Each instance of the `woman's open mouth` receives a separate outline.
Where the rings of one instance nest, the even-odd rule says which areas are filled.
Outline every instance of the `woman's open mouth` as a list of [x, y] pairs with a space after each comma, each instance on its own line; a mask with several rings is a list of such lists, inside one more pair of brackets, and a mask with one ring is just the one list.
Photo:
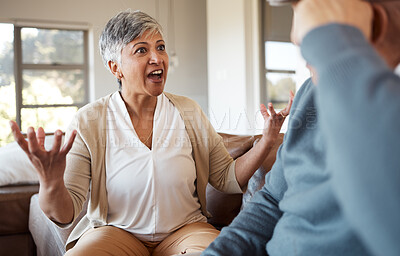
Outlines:
[[148, 78], [153, 82], [161, 82], [162, 80], [163, 74], [163, 70], [159, 69], [161, 70], [156, 70], [152, 72], [148, 75]]

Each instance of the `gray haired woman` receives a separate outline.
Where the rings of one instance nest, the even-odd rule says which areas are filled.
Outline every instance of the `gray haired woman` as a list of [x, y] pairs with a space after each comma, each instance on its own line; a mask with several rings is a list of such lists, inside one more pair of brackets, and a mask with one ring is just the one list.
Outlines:
[[12, 123], [13, 134], [20, 145], [28, 155], [37, 169], [41, 183], [39, 195], [40, 205], [45, 214], [57, 224], [63, 227], [69, 227], [80, 213], [89, 191], [89, 201], [87, 213], [73, 230], [67, 242], [67, 255], [171, 255], [204, 250], [220, 233], [207, 222], [205, 190], [208, 182], [216, 188], [227, 193], [241, 193], [244, 186], [269, 152], [290, 109], [293, 95], [287, 107], [279, 113], [275, 113], [273, 106], [269, 104], [270, 115], [264, 105], [260, 108], [266, 122], [262, 138], [252, 150], [236, 160], [230, 157], [220, 137], [213, 128], [197, 103], [185, 97], [164, 92], [168, 69], [168, 57], [161, 27], [157, 21], [143, 12], [127, 10], [118, 14], [108, 22], [100, 38], [100, 51], [105, 65], [118, 80], [120, 90], [87, 105], [79, 110], [67, 133], [67, 143], [60, 150], [61, 132], [57, 131], [55, 137], [56, 142], [51, 152], [44, 149], [44, 130], [39, 128], [36, 135], [32, 127], [28, 129], [28, 143], [24, 140], [16, 124]]

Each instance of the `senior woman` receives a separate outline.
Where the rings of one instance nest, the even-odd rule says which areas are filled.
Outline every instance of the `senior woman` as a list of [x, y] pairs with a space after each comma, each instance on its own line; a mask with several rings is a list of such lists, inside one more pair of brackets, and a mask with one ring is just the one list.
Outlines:
[[262, 162], [272, 147], [285, 117], [289, 112], [293, 96], [291, 95], [288, 106], [281, 113], [276, 113], [270, 103], [270, 114], [262, 104], [261, 110], [265, 119], [265, 127], [261, 140], [247, 153], [235, 161], [229, 155], [222, 141], [198, 105], [188, 98], [164, 92], [168, 69], [168, 57], [161, 27], [155, 19], [140, 11], [125, 11], [118, 14], [108, 22], [100, 38], [100, 51], [106, 66], [119, 81], [120, 90], [80, 109], [68, 130], [66, 143], [61, 149], [61, 131], [55, 133], [55, 143], [49, 152], [44, 149], [44, 131], [40, 127], [36, 134], [31, 126], [28, 130], [28, 142], [24, 140], [16, 124], [11, 122], [13, 133], [17, 141], [36, 167], [40, 181], [39, 202], [44, 213], [59, 226], [68, 227], [77, 218], [88, 195], [89, 199], [87, 213], [74, 229], [67, 241], [67, 255], [170, 255], [204, 250], [220, 232], [207, 223], [205, 191], [208, 182], [219, 190], [230, 193], [238, 193]]

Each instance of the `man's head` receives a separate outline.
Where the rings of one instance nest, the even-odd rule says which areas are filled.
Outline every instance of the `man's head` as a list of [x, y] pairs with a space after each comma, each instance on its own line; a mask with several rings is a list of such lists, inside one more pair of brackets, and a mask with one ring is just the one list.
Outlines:
[[[275, 6], [280, 6], [295, 3], [301, 1], [299, 0], [266, 0], [268, 1], [270, 5]], [[365, 1], [373, 3], [376, 2], [389, 2], [398, 1], [396, 0], [363, 0]]]
[[[358, 27], [362, 30], [363, 28], [369, 31], [363, 31], [375, 48], [386, 61], [390, 67], [395, 68], [400, 62], [400, 0], [365, 0], [372, 8], [373, 16], [372, 20], [364, 19], [369, 21], [364, 24], [362, 29], [360, 25]], [[281, 5], [299, 2], [299, 0], [266, 0], [272, 5]], [[356, 9], [353, 11], [358, 13], [350, 16], [357, 17], [362, 16], [360, 9]], [[313, 7], [313, 11], [318, 11], [316, 5], [320, 3], [314, 1], [314, 5], [308, 5], [309, 8]], [[347, 4], [351, 6], [350, 2], [354, 1], [356, 2], [361, 0], [347, 0]], [[300, 26], [303, 24], [295, 24], [295, 26]], [[331, 22], [336, 22], [333, 18]], [[321, 1], [328, 1], [326, 0], [318, 0]], [[295, 18], [293, 22], [296, 22]], [[297, 27], [296, 30], [300, 30]], [[304, 36], [305, 34], [299, 36]], [[328, 23], [329, 19], [327, 19]]]
[[400, 0], [394, 0], [392, 1], [376, 1], [372, 4], [374, 11], [374, 16], [372, 28], [372, 36], [371, 41], [377, 50], [385, 59], [389, 65], [394, 68], [400, 63]]

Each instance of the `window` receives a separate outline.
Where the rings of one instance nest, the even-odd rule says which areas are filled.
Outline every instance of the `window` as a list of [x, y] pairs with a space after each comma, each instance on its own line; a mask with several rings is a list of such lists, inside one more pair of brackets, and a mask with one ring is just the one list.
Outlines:
[[0, 137], [0, 146], [12, 141], [8, 120], [15, 120], [24, 132], [30, 126], [37, 127], [42, 126], [46, 132], [53, 132], [57, 129], [65, 129], [70, 122], [78, 108], [88, 103], [88, 87], [87, 30], [75, 30], [17, 26], [12, 24], [0, 24]]
[[302, 58], [298, 47], [294, 45], [290, 42], [290, 35], [293, 12], [291, 6], [286, 6], [272, 7], [263, 0], [263, 33], [265, 57], [265, 76], [266, 80], [265, 87], [260, 90], [263, 97], [264, 102], [273, 102], [275, 109], [281, 109], [286, 106], [288, 99], [290, 89], [294, 92], [299, 88], [306, 78], [310, 75]]
[[280, 109], [286, 106], [290, 90], [294, 92], [296, 91], [296, 67], [298, 54], [297, 53], [296, 48], [292, 43], [282, 42], [266, 41], [265, 44], [266, 75], [267, 93], [270, 102], [272, 102], [276, 108]]
[[11, 141], [12, 137], [10, 133], [10, 129], [8, 125], [8, 120], [15, 120], [16, 115], [15, 90], [15, 83], [13, 67], [14, 67], [13, 34], [13, 26], [10, 24], [0, 24], [0, 146], [3, 146], [7, 142]]

